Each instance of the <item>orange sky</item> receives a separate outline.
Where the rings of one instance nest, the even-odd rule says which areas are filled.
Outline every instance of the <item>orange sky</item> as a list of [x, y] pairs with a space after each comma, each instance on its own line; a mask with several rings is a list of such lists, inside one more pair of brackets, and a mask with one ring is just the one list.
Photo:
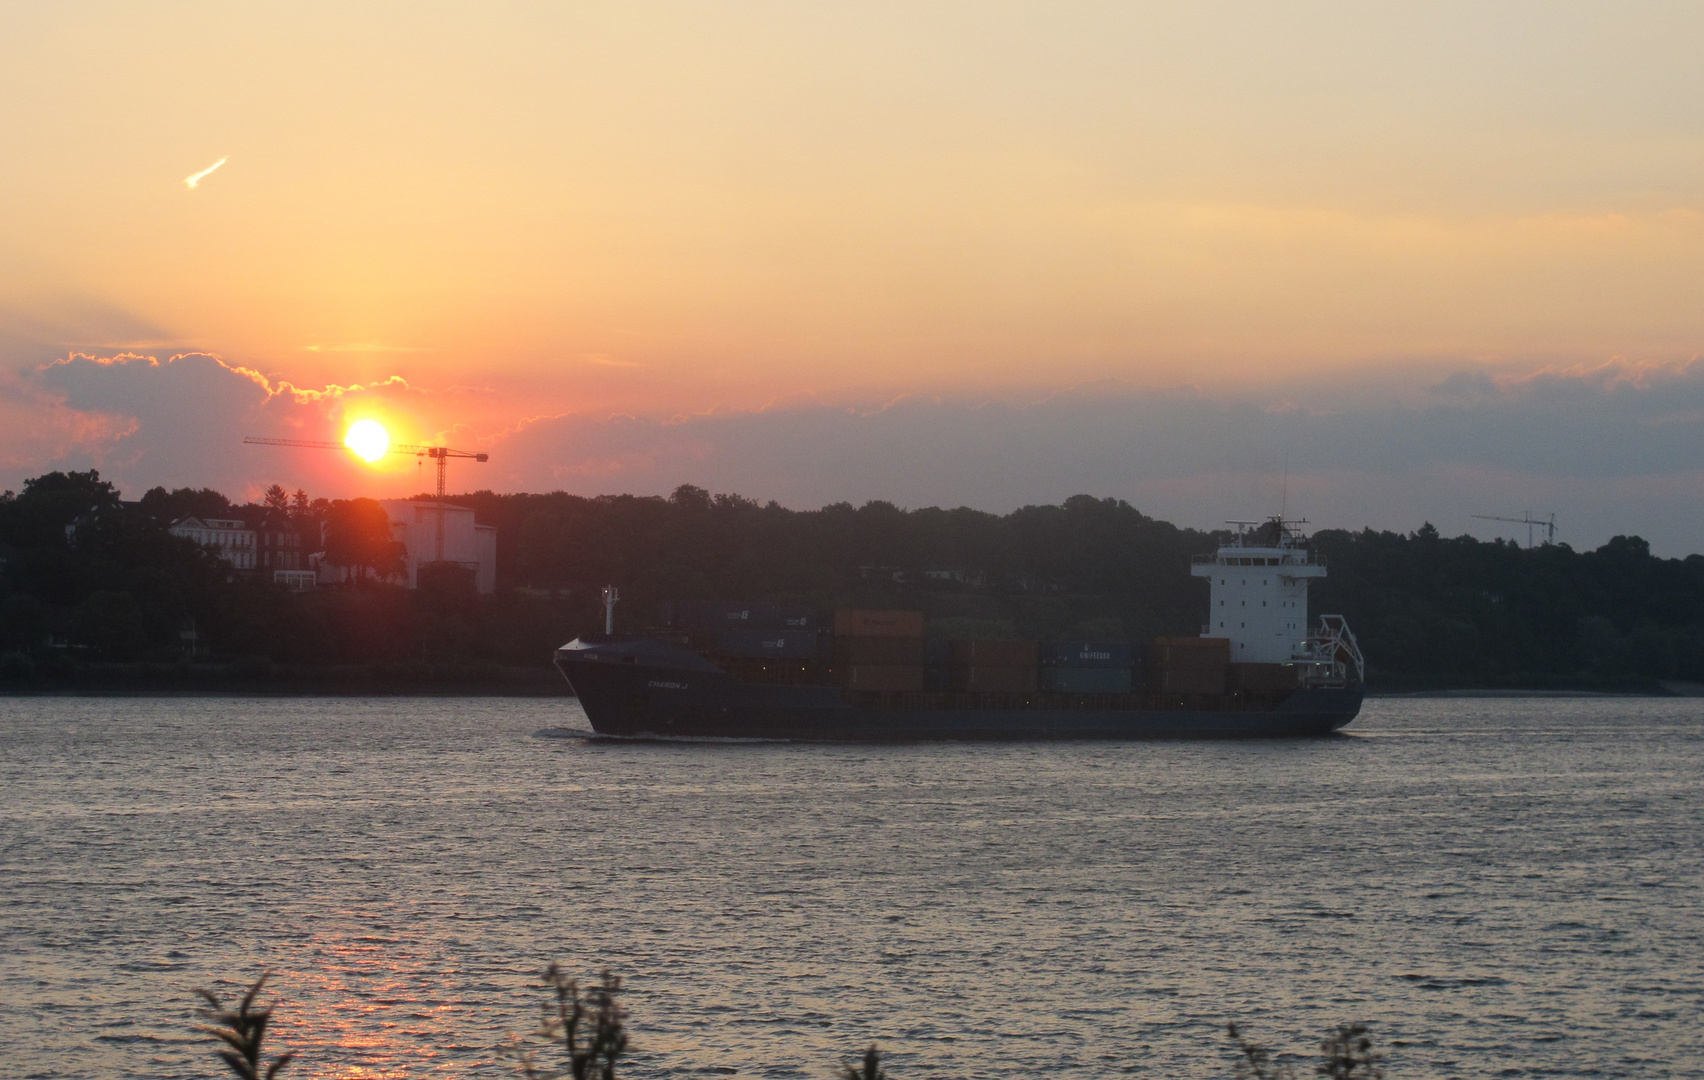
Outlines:
[[[417, 391], [400, 436], [493, 441], [533, 416], [660, 416], [808, 401], [873, 403], [906, 393], [1031, 397], [1099, 379], [1306, 402], [1324, 387], [1409, 381], [1464, 367], [1516, 374], [1567, 365], [1686, 363], [1704, 342], [1703, 9], [1683, 5], [1109, 3], [299, 4], [269, 9], [208, 3], [6, 5], [0, 21], [0, 361], [19, 378], [66, 354], [209, 352], [272, 380], [314, 390], [400, 377]], [[17, 434], [0, 451], [16, 472], [53, 456]], [[44, 400], [16, 390], [5, 410], [14, 427]], [[183, 180], [224, 157], [229, 161], [190, 190]]]

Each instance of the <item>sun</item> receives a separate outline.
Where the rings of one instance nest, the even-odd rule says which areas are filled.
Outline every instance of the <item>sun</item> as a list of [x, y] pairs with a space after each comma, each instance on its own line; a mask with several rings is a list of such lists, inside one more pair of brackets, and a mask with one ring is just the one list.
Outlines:
[[384, 427], [373, 419], [363, 419], [355, 422], [349, 428], [344, 441], [345, 445], [366, 461], [373, 462], [384, 456], [388, 451], [390, 444], [390, 438]]

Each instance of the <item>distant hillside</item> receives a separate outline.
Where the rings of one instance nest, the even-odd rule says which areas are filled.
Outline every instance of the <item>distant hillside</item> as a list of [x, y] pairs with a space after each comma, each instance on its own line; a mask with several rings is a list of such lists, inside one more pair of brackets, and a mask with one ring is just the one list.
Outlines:
[[[179, 662], [190, 626], [209, 659], [328, 667], [373, 664], [384, 678], [494, 664], [543, 666], [556, 644], [599, 627], [598, 590], [608, 582], [622, 587], [621, 624], [632, 629], [657, 621], [670, 603], [698, 599], [774, 600], [813, 606], [898, 606], [922, 609], [940, 636], [1131, 638], [1200, 631], [1207, 587], [1188, 573], [1190, 556], [1212, 550], [1221, 536], [1154, 520], [1121, 501], [1085, 496], [999, 515], [964, 509], [903, 510], [882, 502], [797, 511], [683, 485], [670, 498], [476, 493], [455, 498], [499, 530], [499, 594], [486, 602], [452, 591], [409, 592], [376, 583], [296, 595], [231, 571], [208, 553], [165, 532], [175, 514], [223, 512], [229, 505], [218, 492], [158, 489], [129, 504], [95, 474], [53, 474], [0, 498], [0, 670], [63, 670], [80, 662]], [[1345, 614], [1361, 640], [1374, 686], [1640, 686], [1662, 679], [1704, 681], [1704, 556], [1657, 560], [1638, 537], [1618, 537], [1594, 552], [1442, 537], [1429, 525], [1412, 534], [1324, 531], [1312, 540], [1331, 573], [1312, 590], [1312, 611]], [[310, 527], [353, 514], [355, 504], [297, 499], [274, 507]]]

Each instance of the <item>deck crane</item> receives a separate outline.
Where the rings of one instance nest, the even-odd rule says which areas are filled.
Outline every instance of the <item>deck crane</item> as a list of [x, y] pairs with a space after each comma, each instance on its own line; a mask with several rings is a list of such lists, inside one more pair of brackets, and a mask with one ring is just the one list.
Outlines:
[[[433, 459], [436, 463], [436, 498], [439, 504], [436, 526], [436, 562], [442, 562], [444, 554], [444, 517], [442, 505], [445, 494], [447, 460], [451, 458], [471, 459], [477, 462], [487, 462], [489, 457], [488, 453], [458, 450], [446, 447], [409, 444], [389, 444], [385, 453], [413, 455], [421, 459]], [[329, 441], [252, 437], [244, 437], [244, 444], [282, 446], [302, 448], [339, 450], [350, 449], [346, 443]]]
[[1477, 519], [1499, 521], [1527, 525], [1529, 538], [1528, 546], [1529, 550], [1534, 546], [1534, 528], [1545, 528], [1547, 532], [1546, 545], [1555, 543], [1556, 523], [1554, 512], [1545, 517], [1537, 517], [1530, 511], [1525, 511], [1522, 518], [1487, 515], [1471, 515]]

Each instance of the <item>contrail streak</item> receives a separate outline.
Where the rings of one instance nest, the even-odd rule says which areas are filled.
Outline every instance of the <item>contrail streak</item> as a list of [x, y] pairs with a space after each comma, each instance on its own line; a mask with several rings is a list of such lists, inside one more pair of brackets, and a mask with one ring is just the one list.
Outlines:
[[201, 180], [222, 166], [228, 161], [228, 157], [223, 157], [207, 168], [186, 178], [184, 182], [189, 189], [195, 189]]

